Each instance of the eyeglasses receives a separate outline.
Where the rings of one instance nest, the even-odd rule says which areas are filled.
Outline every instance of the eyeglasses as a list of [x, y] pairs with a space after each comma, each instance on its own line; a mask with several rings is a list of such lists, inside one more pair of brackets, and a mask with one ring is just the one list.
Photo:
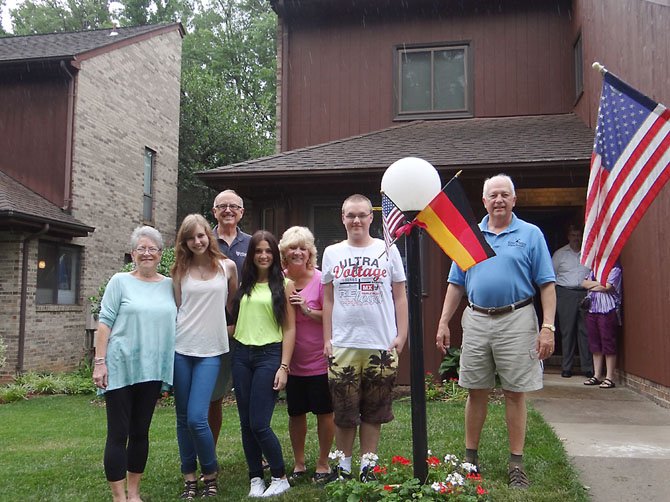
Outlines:
[[148, 252], [153, 255], [156, 254], [161, 251], [159, 248], [153, 247], [145, 248], [147, 247], [137, 247], [135, 250], [138, 254], [142, 255]]
[[229, 209], [232, 211], [237, 211], [243, 208], [242, 207], [242, 206], [235, 204], [219, 204], [214, 206], [216, 208], [214, 209], [223, 210]]
[[350, 221], [354, 221], [357, 217], [360, 221], [366, 218], [372, 214], [371, 212], [367, 212], [369, 213], [349, 214], [344, 215], [345, 219], [349, 220]]

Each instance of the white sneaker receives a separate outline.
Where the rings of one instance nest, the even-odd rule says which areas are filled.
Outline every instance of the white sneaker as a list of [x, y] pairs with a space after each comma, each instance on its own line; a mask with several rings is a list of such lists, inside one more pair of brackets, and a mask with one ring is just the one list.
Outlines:
[[271, 483], [262, 495], [262, 497], [269, 497], [281, 494], [288, 490], [290, 488], [290, 484], [286, 478], [278, 478], [272, 477]]
[[250, 480], [250, 489], [248, 497], [260, 497], [264, 496], [264, 491], [265, 493], [266, 488], [265, 484], [262, 478], [258, 477], [255, 477]]

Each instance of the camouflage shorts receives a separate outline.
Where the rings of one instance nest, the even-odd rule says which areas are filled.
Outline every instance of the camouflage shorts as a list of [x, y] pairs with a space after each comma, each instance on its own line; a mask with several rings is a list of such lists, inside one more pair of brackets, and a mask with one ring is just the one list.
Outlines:
[[346, 428], [356, 427], [362, 422], [373, 424], [389, 423], [394, 418], [392, 410], [392, 393], [397, 374], [397, 353], [384, 350], [333, 347], [333, 355], [329, 362], [328, 380], [333, 402], [335, 424], [339, 427]]

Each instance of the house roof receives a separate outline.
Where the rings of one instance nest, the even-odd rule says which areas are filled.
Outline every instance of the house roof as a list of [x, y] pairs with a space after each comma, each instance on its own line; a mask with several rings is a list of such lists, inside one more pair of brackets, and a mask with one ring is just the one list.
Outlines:
[[[0, 63], [13, 63], [31, 61], [40, 61], [58, 59], [70, 59], [119, 44], [130, 43], [137, 37], [178, 28], [183, 35], [183, 29], [180, 23], [111, 28], [76, 32], [57, 33], [38, 35], [0, 37]], [[109, 36], [115, 31], [117, 35]]]
[[416, 121], [361, 135], [285, 152], [271, 156], [225, 166], [198, 173], [199, 177], [206, 181], [233, 179], [301, 175], [308, 171], [310, 175], [382, 172], [391, 164], [400, 158], [411, 156], [423, 158], [438, 168], [455, 168], [467, 170], [475, 168], [553, 166], [588, 165], [591, 155], [594, 133], [574, 114], [551, 115], [424, 121]]
[[89, 232], [93, 232], [95, 228], [81, 222], [54, 204], [28, 188], [0, 170], [0, 228], [16, 227], [29, 228], [34, 227], [38, 228], [46, 224], [50, 224], [50, 232], [73, 236], [87, 236]]

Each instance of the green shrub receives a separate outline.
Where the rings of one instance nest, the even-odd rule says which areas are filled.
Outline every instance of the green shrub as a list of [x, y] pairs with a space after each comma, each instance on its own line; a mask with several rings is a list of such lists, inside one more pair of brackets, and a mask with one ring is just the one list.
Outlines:
[[0, 403], [4, 403], [11, 402], [26, 398], [31, 395], [48, 394], [69, 394], [73, 395], [86, 394], [93, 394], [97, 391], [92, 380], [91, 373], [89, 365], [85, 365], [75, 372], [55, 374], [40, 374], [33, 372], [27, 372], [17, 377], [13, 383], [5, 387], [0, 388]]
[[0, 403], [9, 403], [26, 399], [28, 395], [28, 391], [23, 387], [15, 384], [11, 384], [0, 388]]
[[[174, 263], [174, 248], [172, 247], [164, 248], [161, 256], [161, 260], [157, 268], [157, 272], [169, 278], [172, 266]], [[97, 294], [96, 294], [87, 298], [90, 304], [90, 311], [92, 315], [97, 316], [100, 312], [100, 303], [104, 294], [109, 278], [102, 284], [98, 288]], [[134, 263], [128, 263], [121, 268], [120, 272], [127, 272], [132, 271], [134, 267]]]

